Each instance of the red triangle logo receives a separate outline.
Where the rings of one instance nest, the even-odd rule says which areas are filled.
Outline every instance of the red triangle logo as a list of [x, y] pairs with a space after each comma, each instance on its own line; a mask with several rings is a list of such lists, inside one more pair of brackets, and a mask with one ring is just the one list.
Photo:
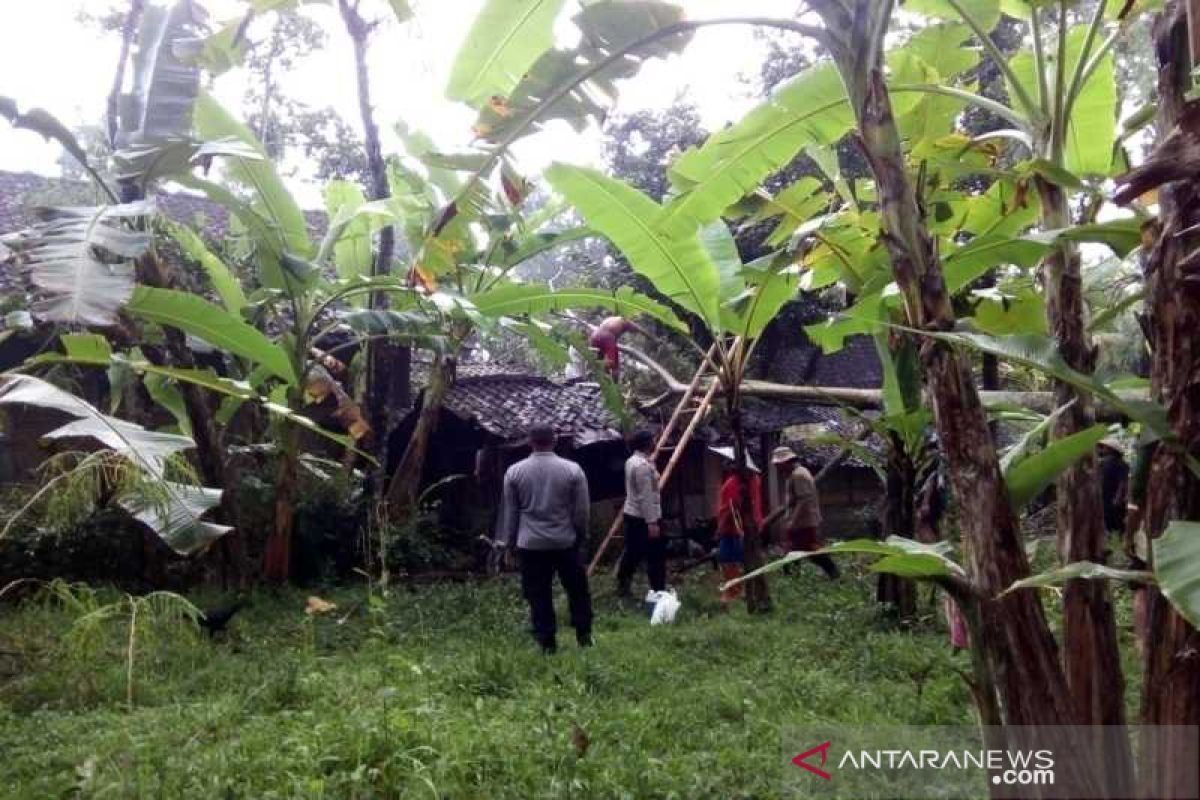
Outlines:
[[831, 741], [827, 741], [822, 744], [812, 748], [803, 753], [797, 755], [791, 759], [793, 764], [814, 774], [826, 780], [831, 780], [831, 774], [811, 764], [807, 763], [807, 759], [819, 753], [821, 767], [825, 766], [827, 759], [828, 750], [831, 745]]

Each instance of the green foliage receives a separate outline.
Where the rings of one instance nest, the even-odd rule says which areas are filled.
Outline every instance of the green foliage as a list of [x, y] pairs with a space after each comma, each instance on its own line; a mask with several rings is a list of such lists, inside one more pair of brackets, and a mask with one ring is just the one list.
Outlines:
[[[344, 279], [351, 279], [371, 275], [373, 262], [370, 220], [356, 213], [366, 202], [362, 189], [356, 184], [346, 181], [336, 180], [328, 183], [325, 188], [325, 200], [331, 235], [335, 236], [334, 261], [338, 276]], [[363, 298], [359, 304], [366, 304]]]
[[1015, 463], [1006, 470], [1005, 477], [1011, 505], [1018, 511], [1056, 481], [1057, 477], [1089, 454], [1093, 454], [1097, 445], [1107, 434], [1107, 426], [1096, 425], [1089, 428], [1056, 440], [1039, 452]]
[[[75, 421], [49, 431], [43, 437], [50, 440], [92, 439], [126, 461], [142, 475], [137, 480], [120, 479], [114, 487], [102, 482], [110, 476], [109, 462], [101, 459], [86, 459], [75, 465], [60, 479], [64, 482], [95, 486], [160, 536], [174, 550], [185, 555], [198, 551], [229, 531], [230, 527], [203, 521], [202, 516], [220, 503], [221, 492], [185, 482], [170, 468], [173, 457], [195, 445], [189, 437], [150, 431], [138, 425], [105, 415], [86, 402], [41, 379], [23, 375], [9, 375], [0, 382], [0, 405], [17, 404], [53, 409], [74, 417]], [[34, 503], [57, 486], [57, 481], [41, 488], [29, 502]], [[113, 490], [125, 488], [124, 494]]]
[[295, 369], [285, 350], [239, 317], [220, 309], [199, 296], [182, 291], [138, 286], [127, 306], [129, 312], [146, 320], [177, 328], [214, 346], [263, 366], [273, 375], [292, 385], [297, 384], [299, 379]]
[[[1063, 168], [1076, 175], [1109, 175], [1113, 160], [1113, 147], [1116, 141], [1117, 97], [1113, 56], [1110, 52], [1100, 58], [1081, 87], [1072, 108], [1065, 143]], [[1068, 32], [1065, 47], [1067, 57], [1066, 76], [1072, 75], [1077, 68], [1088, 34], [1087, 26], [1076, 26]], [[1035, 86], [1037, 81], [1034, 54], [1028, 50], [1022, 50], [1010, 60], [1010, 68], [1024, 86]], [[1054, 75], [1049, 73], [1046, 77], [1049, 86], [1054, 86]]]
[[[996, 25], [999, 20], [1001, 8], [1007, 2], [1020, 2], [1024, 0], [959, 0], [955, 3], [948, 0], [907, 0], [905, 10], [937, 18], [957, 20], [964, 14], [971, 16], [985, 32], [990, 32]], [[1013, 13], [1006, 6], [1005, 13]]]
[[483, 107], [494, 97], [507, 98], [540, 55], [551, 46], [554, 21], [563, 5], [563, 0], [489, 0], [475, 19], [455, 60], [446, 93], [449, 98], [462, 101], [477, 108]]
[[[635, 51], [627, 50], [636, 43], [682, 20], [684, 13], [682, 7], [657, 0], [599, 0], [585, 4], [572, 19], [581, 35], [577, 45], [570, 49], [546, 48], [525, 72], [511, 92], [482, 107], [474, 127], [476, 133], [488, 142], [510, 143], [548, 120], [562, 120], [581, 131], [589, 121], [601, 121], [605, 114], [605, 100], [617, 96], [617, 80], [634, 77], [646, 59], [680, 52], [690, 39], [688, 33], [662, 38]], [[510, 19], [500, 31], [518, 22]]]
[[751, 193], [770, 175], [788, 164], [808, 145], [830, 146], [851, 130], [853, 118], [840, 77], [832, 64], [822, 64], [809, 69], [780, 88], [770, 100], [755, 109], [738, 123], [709, 138], [702, 147], [687, 151], [671, 165], [671, 180], [683, 192], [665, 207], [655, 222], [656, 226], [674, 236], [683, 237], [692, 234], [699, 225], [719, 219], [726, 210], [744, 196]]
[[[126, 629], [115, 619], [102, 628], [91, 657], [54, 660], [52, 647], [78, 615], [52, 603], [28, 602], [0, 618], [0, 641], [26, 655], [29, 671], [0, 686], [0, 746], [8, 757], [7, 784], [17, 796], [99, 795], [192, 798], [220, 796], [529, 798], [536, 797], [770, 797], [778, 794], [778, 746], [780, 727], [833, 721], [849, 724], [971, 724], [970, 692], [955, 672], [967, 663], [950, 651], [935, 613], [924, 607], [913, 631], [893, 631], [872, 609], [872, 583], [853, 575], [834, 585], [807, 568], [776, 589], [780, 612], [772, 618], [717, 614], [714, 576], [702, 575], [682, 586], [683, 610], [675, 626], [651, 628], [641, 612], [621, 611], [612, 600], [598, 596], [597, 647], [581, 653], [565, 641], [557, 657], [545, 659], [528, 640], [526, 611], [515, 580], [400, 590], [370, 603], [360, 588], [258, 594], [232, 624], [228, 643], [210, 643], [187, 624], [163, 625], [156, 641], [140, 644], [135, 709], [124, 709]], [[306, 595], [313, 592], [339, 606], [328, 615], [305, 617]], [[577, 758], [570, 740], [573, 719], [592, 740], [585, 757]], [[191, 599], [199, 607], [214, 608], [229, 599], [210, 595]]]
[[1099, 579], [1146, 583], [1154, 580], [1154, 574], [1150, 572], [1118, 569], [1099, 564], [1086, 562], [1076, 562], [1044, 572], [1016, 582], [1004, 592], [1004, 594], [1021, 589], [1030, 588], [1058, 588], [1073, 580], [1080, 579], [1095, 580]]
[[167, 232], [189, 257], [198, 263], [208, 277], [215, 291], [228, 312], [237, 315], [247, 303], [246, 295], [238, 278], [226, 264], [211, 251], [198, 235], [186, 226], [168, 222], [165, 226]]
[[[259, 142], [245, 125], [239, 122], [208, 93], [201, 90], [196, 100], [194, 113], [196, 131], [203, 139], [234, 138], [256, 152], [258, 158], [234, 157], [225, 160], [225, 170], [230, 180], [251, 194], [249, 210], [266, 224], [256, 224], [250, 229], [257, 234], [255, 243], [264, 250], [259, 257], [262, 281], [268, 288], [287, 289], [281, 263], [284, 252], [306, 258], [313, 254], [304, 216]], [[231, 202], [227, 205], [234, 214], [238, 203]], [[247, 211], [237, 214], [246, 223]], [[230, 195], [217, 200], [233, 200]]]
[[666, 306], [627, 287], [611, 291], [603, 289], [577, 288], [553, 289], [544, 286], [521, 284], [508, 284], [471, 296], [470, 300], [482, 314], [493, 317], [544, 314], [550, 312], [583, 308], [603, 308], [625, 317], [647, 316], [674, 330], [686, 334], [687, 326]]
[[723, 588], [737, 585], [757, 576], [780, 570], [789, 565], [821, 554], [834, 555], [866, 555], [875, 557], [870, 566], [871, 571], [895, 575], [905, 578], [936, 581], [952, 578], [965, 578], [965, 571], [948, 556], [952, 545], [945, 541], [932, 544], [925, 544], [897, 535], [888, 535], [886, 540], [859, 539], [836, 542], [817, 551], [793, 551], [774, 561], [737, 579], [724, 584]]
[[648, 278], [660, 292], [684, 308], [700, 316], [711, 329], [718, 329], [721, 277], [715, 264], [693, 232], [678, 238], [657, 229], [653, 222], [662, 207], [629, 185], [591, 169], [555, 163], [545, 175], [555, 189], [576, 207], [590, 226], [610, 240], [629, 260], [634, 269]]
[[1177, 520], [1171, 522], [1164, 533], [1152, 542], [1154, 572], [1162, 593], [1191, 625], [1200, 627], [1200, 576], [1197, 572], [1197, 566], [1200, 562], [1200, 522]]

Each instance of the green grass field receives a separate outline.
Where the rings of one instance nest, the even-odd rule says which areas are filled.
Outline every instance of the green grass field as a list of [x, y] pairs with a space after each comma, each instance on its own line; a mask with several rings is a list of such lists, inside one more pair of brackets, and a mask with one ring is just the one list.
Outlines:
[[[226, 640], [212, 643], [189, 623], [147, 617], [135, 644], [134, 707], [127, 708], [128, 616], [69, 632], [78, 614], [53, 601], [33, 599], [0, 612], [0, 792], [4, 797], [219, 798], [771, 798], [783, 793], [782, 730], [806, 722], [958, 724], [973, 720], [969, 691], [955, 670], [968, 668], [966, 654], [954, 654], [924, 590], [921, 619], [912, 631], [896, 630], [873, 604], [874, 576], [853, 569], [835, 585], [811, 568], [772, 581], [778, 610], [769, 617], [751, 618], [740, 608], [725, 616], [716, 612], [714, 575], [702, 571], [684, 586], [677, 625], [652, 628], [639, 612], [617, 605], [608, 579], [597, 580], [597, 647], [580, 652], [567, 631], [557, 656], [543, 657], [527, 638], [525, 610], [514, 581], [392, 590], [385, 600], [368, 605], [363, 588], [314, 592], [339, 605], [333, 613], [311, 618], [304, 614], [307, 592], [261, 593], [234, 622]], [[572, 725], [586, 731], [590, 746], [578, 757]]]

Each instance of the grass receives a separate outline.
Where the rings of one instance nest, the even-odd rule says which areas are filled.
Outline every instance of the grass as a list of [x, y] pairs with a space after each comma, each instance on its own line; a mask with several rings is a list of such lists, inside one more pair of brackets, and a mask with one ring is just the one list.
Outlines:
[[[783, 792], [782, 729], [805, 722], [959, 724], [973, 720], [969, 691], [955, 670], [967, 668], [965, 654], [954, 654], [933, 611], [911, 631], [895, 630], [873, 604], [873, 577], [853, 570], [835, 585], [808, 567], [798, 575], [773, 581], [778, 610], [764, 619], [716, 612], [714, 576], [702, 573], [683, 586], [677, 625], [652, 628], [638, 611], [622, 608], [609, 595], [611, 580], [597, 580], [597, 647], [580, 652], [567, 631], [557, 656], [540, 656], [526, 635], [525, 608], [513, 581], [392, 591], [386, 600], [368, 604], [362, 588], [318, 592], [339, 610], [318, 618], [304, 615], [306, 593], [258, 594], [252, 607], [236, 618], [226, 641], [210, 642], [184, 621], [147, 621], [135, 674], [134, 707], [126, 708], [128, 627], [118, 619], [85, 646], [64, 647], [73, 616], [58, 603], [32, 600], [0, 617], [0, 682], [0, 797], [33, 798], [65, 796], [131, 798], [770, 798]], [[573, 724], [585, 730], [591, 744], [581, 759], [572, 743]]]

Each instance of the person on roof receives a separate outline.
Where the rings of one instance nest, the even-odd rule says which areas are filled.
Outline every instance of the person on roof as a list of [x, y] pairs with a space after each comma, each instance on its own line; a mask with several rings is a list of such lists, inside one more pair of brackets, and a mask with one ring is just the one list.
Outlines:
[[645, 330], [632, 321], [619, 316], [610, 316], [602, 321], [595, 329], [589, 339], [589, 343], [596, 353], [597, 357], [603, 360], [614, 380], [619, 379], [619, 338], [627, 332], [633, 331], [649, 338], [650, 334]]

